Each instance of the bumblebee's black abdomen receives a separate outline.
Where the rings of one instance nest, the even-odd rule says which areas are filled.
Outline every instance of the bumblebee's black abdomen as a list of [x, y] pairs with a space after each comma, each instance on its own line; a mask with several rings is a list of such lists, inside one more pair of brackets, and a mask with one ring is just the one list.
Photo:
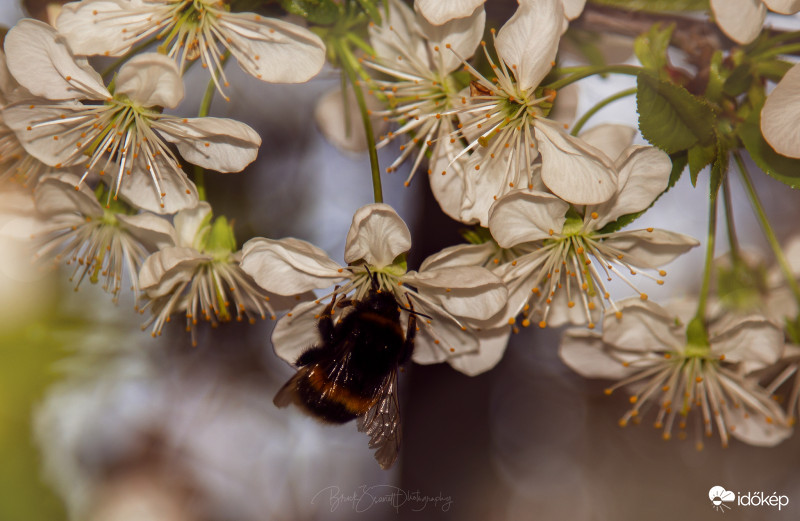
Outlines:
[[329, 380], [321, 369], [317, 366], [309, 368], [304, 378], [299, 379], [297, 383], [297, 394], [302, 404], [314, 415], [325, 421], [333, 423], [345, 423], [367, 412], [376, 403], [376, 395], [369, 389], [366, 394], [361, 394], [361, 389], [355, 388], [349, 389], [342, 385], [338, 385]]

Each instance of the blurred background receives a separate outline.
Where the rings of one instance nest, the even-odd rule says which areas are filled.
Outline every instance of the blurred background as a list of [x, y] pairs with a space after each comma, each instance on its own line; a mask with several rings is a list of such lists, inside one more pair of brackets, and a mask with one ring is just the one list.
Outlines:
[[[785, 509], [741, 508], [726, 512], [725, 520], [800, 519], [800, 435], [768, 450], [735, 442], [723, 450], [715, 437], [697, 452], [692, 421], [686, 441], [663, 441], [647, 417], [641, 426], [618, 427], [617, 421], [629, 405], [623, 393], [604, 396], [605, 382], [582, 379], [561, 363], [556, 353], [561, 331], [525, 329], [513, 336], [505, 357], [493, 371], [469, 378], [444, 365], [407, 367], [400, 380], [404, 443], [396, 466], [382, 472], [354, 424], [327, 428], [293, 408], [277, 410], [271, 398], [294, 371], [271, 352], [269, 320], [252, 326], [230, 323], [216, 329], [200, 326], [198, 347], [193, 348], [178, 319], [157, 340], [139, 329], [144, 318], [133, 311], [133, 297], [124, 294], [117, 306], [109, 306], [110, 296], [86, 283], [76, 293], [67, 279], [69, 270], [46, 272], [31, 268], [29, 259], [7, 240], [0, 250], [0, 521], [68, 520], [242, 521], [356, 519], [561, 520], [710, 519], [721, 514], [713, 511], [707, 495], [711, 486], [789, 496], [790, 504]], [[262, 84], [230, 66], [230, 103], [216, 99], [210, 115], [236, 118], [254, 127], [264, 140], [257, 161], [243, 173], [206, 176], [213, 212], [235, 220], [239, 245], [254, 236], [277, 238], [292, 236], [311, 241], [341, 262], [346, 232], [355, 209], [373, 201], [367, 156], [345, 154], [326, 142], [313, 123], [316, 102], [339, 83], [337, 72], [329, 68], [307, 85], [287, 86]], [[427, 255], [460, 241], [460, 227], [441, 213], [421, 174], [405, 189], [406, 170], [383, 176], [386, 199], [410, 225], [414, 242], [408, 265], [414, 270]], [[701, 182], [695, 190], [686, 176], [637, 224], [662, 227], [702, 238], [706, 231], [707, 197]], [[798, 195], [765, 175], [753, 175], [781, 240], [795, 233], [800, 211]], [[654, 300], [693, 293], [701, 278], [703, 253], [700, 248], [670, 265], [666, 286], [647, 288]], [[743, 190], [734, 182], [738, 232], [744, 245], [770, 256]], [[612, 77], [581, 82], [578, 114], [605, 97], [633, 85], [628, 78]], [[635, 101], [629, 97], [602, 110], [588, 126], [604, 122], [636, 124]], [[188, 78], [189, 95], [177, 112], [196, 110], [206, 80]], [[488, 20], [505, 20], [517, 2], [487, 1]], [[8, 26], [24, 15], [18, 4], [0, 2], [0, 21]], [[0, 228], [13, 217], [10, 208], [0, 208]], [[397, 151], [385, 150], [382, 165]]]

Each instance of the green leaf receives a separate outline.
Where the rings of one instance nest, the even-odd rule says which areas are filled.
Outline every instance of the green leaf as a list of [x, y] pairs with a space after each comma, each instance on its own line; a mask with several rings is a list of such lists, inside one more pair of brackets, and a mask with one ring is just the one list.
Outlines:
[[629, 10], [655, 12], [695, 11], [706, 11], [710, 9], [709, 0], [590, 0], [590, 3], [624, 8]]
[[738, 135], [754, 162], [765, 172], [772, 177], [794, 188], [800, 188], [800, 159], [791, 158], [778, 154], [763, 137], [760, 127], [760, 118], [761, 106], [758, 106], [738, 128]]
[[672, 34], [675, 27], [674, 23], [662, 29], [662, 24], [657, 23], [652, 26], [648, 32], [642, 34], [634, 40], [634, 51], [637, 57], [644, 67], [658, 72], [663, 71], [668, 64], [667, 50], [670, 43]]
[[686, 150], [696, 145], [710, 145], [714, 140], [715, 114], [709, 105], [680, 86], [661, 80], [649, 73], [643, 72], [637, 76], [637, 107], [639, 115], [639, 128], [645, 138], [652, 144], [671, 154], [682, 150]]
[[716, 146], [712, 145], [704, 146], [697, 145], [689, 149], [688, 154], [688, 162], [690, 170], [690, 177], [693, 186], [696, 186], [697, 178], [700, 171], [708, 165], [713, 163], [716, 157]]
[[729, 164], [729, 156], [728, 151], [721, 142], [718, 142], [716, 153], [716, 158], [712, 166], [710, 176], [710, 196], [712, 200], [716, 197], [725, 175], [727, 175]]
[[282, 6], [287, 12], [301, 16], [313, 23], [321, 25], [330, 25], [336, 22], [341, 15], [340, 6], [335, 3], [334, 0], [280, 0]]
[[747, 61], [734, 68], [730, 75], [726, 80], [723, 86], [723, 91], [730, 96], [737, 96], [747, 91], [756, 79], [753, 74], [753, 69], [750, 62]]

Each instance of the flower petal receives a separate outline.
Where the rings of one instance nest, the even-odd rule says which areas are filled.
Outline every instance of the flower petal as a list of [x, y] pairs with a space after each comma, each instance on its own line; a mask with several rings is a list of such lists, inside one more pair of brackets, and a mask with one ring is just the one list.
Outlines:
[[318, 303], [314, 301], [299, 304], [277, 322], [272, 334], [271, 339], [276, 355], [294, 366], [301, 354], [316, 345], [321, 345], [322, 341], [318, 328], [319, 317], [326, 305], [325, 303]]
[[175, 143], [183, 158], [196, 165], [222, 173], [239, 172], [256, 159], [261, 140], [260, 136], [248, 125], [231, 119], [207, 117], [199, 118], [162, 117], [152, 124], [168, 142]]
[[88, 63], [85, 59], [76, 59], [62, 37], [49, 25], [32, 19], [22, 19], [6, 35], [4, 45], [8, 67], [16, 80], [34, 95], [54, 100], [85, 99], [105, 100], [111, 96], [100, 76]]
[[73, 52], [82, 55], [94, 55], [121, 56], [130, 50], [136, 40], [129, 37], [127, 32], [122, 31], [120, 19], [125, 19], [124, 25], [144, 22], [153, 13], [143, 12], [137, 13], [131, 8], [141, 6], [141, 2], [137, 0], [86, 0], [79, 2], [70, 2], [63, 6], [56, 22], [58, 32], [64, 36]]
[[[326, 92], [318, 101], [314, 110], [314, 119], [318, 128], [325, 138], [339, 150], [361, 154], [367, 151], [367, 144], [366, 135], [354, 91], [350, 86], [347, 90], [347, 104], [339, 88]], [[382, 117], [374, 116], [371, 119], [374, 134], [382, 134], [388, 125]], [[374, 96], [367, 96], [364, 90], [368, 109], [378, 112], [382, 108], [378, 99]]]
[[368, 30], [371, 43], [375, 51], [376, 56], [383, 62], [404, 71], [416, 74], [416, 70], [408, 58], [412, 58], [416, 62], [427, 65], [429, 63], [428, 54], [422, 32], [414, 13], [402, 0], [390, 0], [388, 15], [383, 25], [371, 24]]
[[636, 352], [674, 351], [682, 348], [685, 342], [682, 332], [675, 325], [675, 321], [663, 308], [649, 301], [643, 301], [638, 298], [623, 299], [617, 303], [622, 314], [619, 318], [613, 313], [607, 313], [604, 318], [602, 338], [604, 342], [614, 347], [629, 351]]
[[368, 264], [380, 268], [390, 265], [399, 254], [409, 251], [411, 244], [411, 237], [407, 226], [390, 205], [379, 203], [363, 206], [355, 213], [346, 239], [345, 252], [345, 261], [350, 264], [362, 259]]
[[492, 207], [489, 214], [489, 227], [493, 237], [502, 248], [509, 248], [522, 243], [546, 239], [551, 237], [555, 233], [560, 233], [566, 221], [566, 213], [569, 208], [569, 204], [552, 195], [541, 192], [525, 192], [520, 191], [510, 193], [497, 201]]
[[86, 217], [99, 218], [103, 216], [104, 212], [91, 189], [84, 183], [80, 183], [80, 177], [67, 173], [53, 173], [42, 177], [34, 192], [34, 198], [37, 212], [45, 216], [54, 216], [65, 213], [76, 213]]
[[774, 363], [781, 357], [784, 347], [784, 336], [782, 330], [774, 323], [761, 317], [755, 316], [738, 317], [723, 330], [716, 333], [712, 332], [709, 342], [712, 350], [715, 354], [724, 354], [726, 362], [741, 362], [743, 369], [745, 373], [764, 368]]
[[683, 234], [657, 229], [650, 228], [646, 230], [638, 230], [613, 234], [605, 240], [605, 245], [623, 252], [626, 263], [642, 268], [656, 269], [667, 264], [679, 256], [700, 244], [696, 239]]
[[146, 53], [134, 56], [121, 67], [117, 75], [115, 94], [125, 94], [133, 101], [144, 107], [150, 107], [159, 106], [169, 108], [175, 108], [184, 97], [184, 86], [178, 67], [174, 60], [162, 54], [154, 53]]
[[205, 201], [200, 201], [197, 205], [191, 208], [184, 209], [176, 213], [174, 217], [174, 225], [177, 236], [177, 245], [182, 247], [193, 248], [200, 251], [205, 238], [206, 233], [200, 233], [202, 228], [209, 229], [210, 222], [212, 214], [212, 209], [209, 203]]
[[563, 199], [574, 204], [598, 204], [608, 200], [617, 192], [617, 177], [616, 170], [612, 162], [603, 152], [568, 134], [552, 123], [538, 119], [535, 123], [535, 133], [542, 158], [541, 179], [549, 190]]
[[216, 10], [219, 20], [220, 31], [225, 38], [228, 47], [244, 71], [263, 81], [275, 83], [300, 83], [308, 81], [320, 71], [326, 60], [326, 47], [319, 37], [307, 29], [288, 22], [251, 13], [232, 13]]
[[[154, 172], [146, 171], [139, 162], [130, 175], [124, 175], [118, 195], [137, 208], [160, 214], [171, 214], [181, 210], [195, 207], [199, 201], [197, 190], [183, 170], [172, 161], [167, 159], [162, 155], [154, 157]], [[157, 175], [162, 197], [153, 180], [152, 175]], [[101, 178], [105, 183], [113, 184], [114, 180], [105, 175]]]
[[483, 4], [486, 0], [414, 0], [414, 8], [430, 23], [436, 25], [441, 25], [453, 19], [467, 17], [474, 13], [477, 7]]
[[800, 64], [796, 64], [788, 71], [767, 98], [761, 113], [761, 129], [765, 139], [778, 153], [789, 157], [800, 158], [800, 130], [796, 122], [800, 119]]
[[431, 317], [427, 319], [422, 318], [418, 320], [419, 329], [416, 336], [414, 352], [411, 359], [415, 362], [422, 364], [429, 364], [442, 362], [453, 356], [457, 356], [466, 353], [476, 353], [479, 344], [474, 331], [456, 320], [438, 305], [414, 299], [415, 310]]
[[766, 16], [767, 10], [761, 0], [710, 0], [710, 5], [716, 21], [721, 30], [729, 37], [740, 44], [751, 43], [761, 31]]
[[482, 266], [498, 252], [498, 246], [492, 241], [488, 241], [480, 244], [461, 244], [445, 248], [439, 252], [426, 258], [421, 265], [419, 271], [422, 272], [434, 269], [439, 269], [458, 266]]
[[592, 222], [592, 229], [600, 229], [608, 223], [613, 221], [624, 215], [639, 212], [648, 208], [667, 187], [672, 169], [672, 164], [668, 155], [662, 151], [653, 147], [637, 147], [626, 159], [619, 169], [618, 186], [616, 195], [604, 203], [586, 208], [586, 214], [598, 213], [599, 217]]
[[189, 282], [193, 277], [196, 266], [201, 263], [210, 261], [211, 257], [203, 255], [191, 248], [173, 247], [160, 250], [152, 254], [144, 261], [139, 274], [139, 287], [152, 299], [167, 295], [172, 292], [177, 285]]
[[485, 320], [490, 318], [503, 308], [508, 296], [508, 291], [502, 281], [495, 275], [486, 269], [478, 266], [453, 266], [445, 268], [428, 270], [421, 272], [408, 272], [401, 279], [404, 284], [409, 284], [417, 288], [420, 293], [424, 294], [431, 300], [440, 303], [443, 308], [455, 317], [479, 320]]
[[793, 14], [800, 11], [800, 0], [763, 0], [763, 3], [771, 10], [781, 14]]
[[[84, 163], [87, 157], [78, 150], [77, 143], [82, 142], [81, 129], [70, 118], [82, 115], [88, 120], [91, 116], [87, 116], [85, 107], [77, 102], [68, 101], [44, 106], [28, 102], [22, 102], [9, 106], [2, 111], [2, 118], [6, 125], [14, 131], [20, 143], [31, 156], [48, 165], [58, 168]], [[38, 127], [36, 123], [47, 123]], [[63, 123], [58, 119], [65, 119]]]
[[466, 188], [465, 181], [465, 165], [468, 158], [465, 156], [455, 159], [461, 150], [460, 142], [451, 143], [448, 135], [452, 129], [452, 125], [448, 122], [441, 125], [438, 138], [434, 145], [429, 165], [430, 172], [429, 181], [432, 192], [444, 213], [455, 220], [469, 223], [470, 219], [462, 220], [462, 210], [466, 200], [465, 192]]
[[569, 20], [573, 20], [579, 17], [583, 10], [585, 6], [586, 0], [561, 0], [564, 8], [564, 13], [565, 17]]
[[460, 372], [470, 376], [475, 376], [485, 372], [495, 367], [502, 358], [505, 352], [511, 332], [511, 328], [507, 325], [506, 327], [488, 330], [483, 330], [476, 333], [479, 343], [477, 352], [473, 353], [467, 353], [456, 356], [449, 357], [446, 362]]
[[622, 365], [627, 361], [631, 361], [634, 357], [641, 358], [639, 354], [633, 355], [617, 351], [603, 343], [601, 335], [584, 329], [569, 329], [563, 335], [557, 352], [563, 363], [582, 376], [588, 378], [600, 378], [614, 380], [621, 379], [630, 374], [631, 369]]
[[564, 22], [564, 14], [561, 0], [536, 0], [521, 3], [514, 14], [504, 25], [497, 34], [495, 44], [498, 54], [508, 66], [513, 69], [521, 90], [527, 90], [539, 85], [551, 68], [556, 56]]
[[[462, 59], [466, 60], [472, 57], [483, 36], [486, 16], [480, 0], [477, 7], [466, 16], [453, 19], [442, 24], [432, 24], [422, 16], [418, 17], [417, 21], [422, 32], [428, 40], [428, 46], [432, 53], [440, 53], [441, 59], [434, 55], [434, 62], [438, 65], [440, 73], [445, 74], [451, 73], [462, 65]], [[438, 2], [444, 4], [449, 2]]]
[[772, 447], [784, 441], [792, 435], [793, 429], [789, 427], [783, 412], [769, 396], [759, 390], [747, 390], [748, 394], [759, 397], [762, 407], [769, 407], [769, 417], [765, 414], [748, 414], [744, 408], [728, 408], [729, 430], [732, 437], [751, 445], [762, 447]]
[[152, 251], [158, 250], [177, 245], [177, 238], [175, 229], [168, 220], [148, 212], [144, 212], [136, 215], [128, 215], [116, 214], [116, 218], [120, 221], [125, 229], [148, 248]]
[[601, 124], [581, 133], [580, 137], [583, 141], [596, 148], [602, 151], [610, 158], [616, 160], [623, 152], [626, 149], [633, 144], [633, 140], [637, 132], [636, 128], [627, 125], [615, 124]]
[[241, 264], [243, 270], [251, 276], [257, 284], [268, 291], [282, 295], [293, 295], [316, 289], [326, 288], [346, 278], [348, 274], [335, 262], [331, 260], [323, 250], [307, 242], [293, 238], [286, 238], [279, 240], [255, 238], [246, 242], [242, 248], [243, 256]]

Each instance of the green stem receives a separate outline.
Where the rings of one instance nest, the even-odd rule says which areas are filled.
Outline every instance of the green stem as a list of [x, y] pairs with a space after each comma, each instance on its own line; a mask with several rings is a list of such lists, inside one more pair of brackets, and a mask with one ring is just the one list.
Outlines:
[[723, 193], [727, 232], [731, 255], [732, 259], [735, 264], [741, 258], [739, 250], [738, 240], [736, 235], [732, 202], [728, 177], [726, 174], [723, 178], [723, 185], [722, 189]]
[[610, 74], [608, 73], [624, 74], [636, 76], [644, 68], [631, 65], [611, 65], [609, 66], [594, 66], [563, 69], [571, 72], [570, 76], [558, 80], [544, 87], [551, 89], [557, 90], [587, 77], [598, 74]]
[[702, 335], [706, 336], [705, 342], [707, 345], [707, 338], [704, 326], [706, 314], [706, 308], [710, 287], [716, 239], [717, 219], [717, 206], [718, 198], [715, 197], [710, 200], [708, 232], [704, 271], [701, 289], [699, 297], [697, 310], [693, 322], [702, 330]]
[[792, 44], [789, 44], [772, 48], [764, 52], [757, 55], [758, 60], [768, 59], [779, 55], [786, 54], [792, 54], [797, 53], [800, 49], [800, 43], [796, 43]]
[[359, 108], [365, 130], [372, 174], [372, 179], [374, 196], [374, 200], [377, 204], [383, 202], [382, 189], [375, 139], [363, 91], [360, 87], [358, 77], [356, 72], [359, 67], [355, 58], [349, 48], [340, 41], [335, 42], [337, 54], [340, 58], [341, 65], [351, 83]]
[[755, 211], [756, 215], [783, 274], [797, 302], [800, 304], [800, 288], [775, 234], [765, 213], [740, 154], [735, 152], [734, 157], [745, 186], [748, 195]]
[[107, 80], [107, 76], [114, 72], [122, 63], [126, 61], [132, 56], [136, 54], [143, 49], [149, 46], [156, 41], [155, 36], [135, 46], [129, 51], [122, 56], [112, 62], [100, 75]]
[[[209, 82], [205, 91], [198, 110], [198, 117], [205, 117], [209, 114], [212, 101], [217, 90], [214, 77]], [[205, 169], [195, 164], [193, 170], [195, 183], [200, 201], [206, 201], [205, 175]], [[220, 66], [218, 70], [213, 73], [218, 81], [221, 74], [221, 70], [230, 56], [230, 52], [226, 52], [222, 57], [220, 61]]]
[[636, 94], [638, 88], [634, 87], [610, 96], [600, 101], [586, 112], [576, 123], [571, 131], [571, 135], [576, 136], [590, 118], [603, 108], [613, 102], [628, 96]]

